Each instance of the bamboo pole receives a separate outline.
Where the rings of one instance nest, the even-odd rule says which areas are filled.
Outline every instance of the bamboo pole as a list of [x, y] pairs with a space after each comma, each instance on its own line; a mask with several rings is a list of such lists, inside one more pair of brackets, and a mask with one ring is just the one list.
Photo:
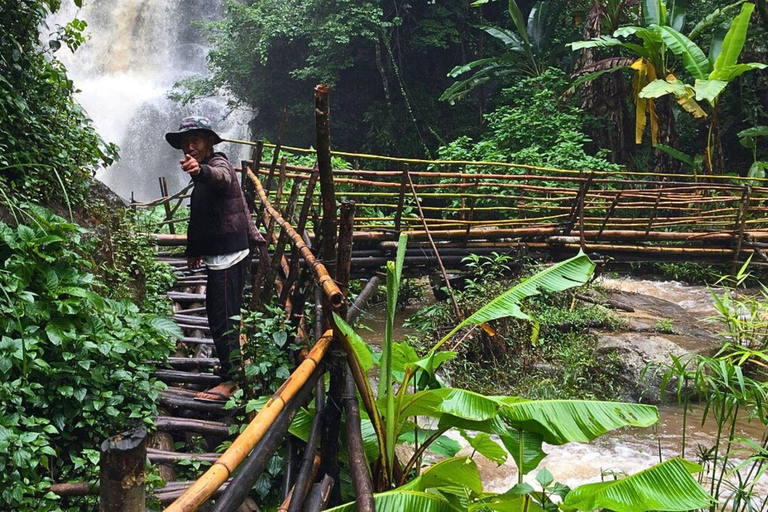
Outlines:
[[[304, 490], [303, 495], [306, 496], [311, 490], [312, 482], [315, 482], [320, 465], [320, 456], [315, 454], [311, 467], [310, 475], [307, 481], [307, 486]], [[278, 508], [276, 512], [287, 512], [291, 502], [293, 501], [293, 495], [296, 490], [295, 483], [289, 493]]]
[[365, 454], [362, 435], [360, 414], [355, 382], [352, 373], [348, 371], [346, 377], [345, 386], [344, 405], [346, 412], [346, 426], [350, 471], [356, 498], [356, 507], [358, 512], [375, 512], [375, 505], [373, 497], [373, 486]]
[[426, 222], [424, 222], [424, 217], [417, 192], [413, 187], [413, 183], [409, 175], [406, 175], [414, 198], [415, 205], [419, 211], [419, 215], [423, 222], [423, 226], [431, 245], [441, 271], [445, 283], [451, 298], [458, 320], [463, 317], [461, 310], [458, 305], [444, 267], [437, 249]]
[[267, 433], [260, 439], [230, 483], [224, 493], [216, 502], [213, 512], [227, 512], [236, 511], [247, 497], [251, 489], [263, 472], [268, 462], [279, 447], [281, 442], [285, 436], [298, 409], [310, 398], [312, 389], [323, 384], [321, 378], [323, 370], [321, 366], [317, 366], [314, 370], [307, 381], [303, 384], [294, 399], [290, 401], [280, 413]]
[[331, 158], [330, 129], [330, 114], [329, 87], [323, 83], [315, 87], [315, 120], [317, 157], [322, 203], [322, 210], [321, 231], [322, 241], [320, 246], [322, 258], [331, 276], [335, 277], [336, 248], [337, 210]]
[[[313, 195], [319, 174], [316, 170], [310, 176], [307, 185], [296, 229], [297, 234], [303, 236], [306, 226], [309, 210], [312, 204]], [[286, 278], [284, 290], [280, 297], [279, 302], [283, 305], [289, 297], [294, 284], [299, 277], [299, 265], [301, 256], [297, 247], [293, 245], [288, 277]]]
[[304, 360], [259, 412], [254, 419], [206, 473], [201, 476], [182, 496], [166, 509], [167, 512], [191, 512], [197, 510], [230, 476], [260, 439], [265, 435], [279, 414], [296, 395], [321, 362], [330, 345], [334, 331], [328, 330], [321, 337]]
[[306, 508], [307, 512], [317, 512], [325, 510], [332, 498], [333, 489], [339, 487], [334, 485], [334, 479], [328, 475], [325, 475], [321, 482], [315, 485], [312, 490], [307, 501]]
[[266, 213], [273, 217], [282, 229], [286, 230], [294, 246], [297, 247], [304, 258], [307, 264], [313, 271], [319, 284], [321, 285], [326, 296], [334, 308], [340, 307], [344, 300], [343, 295], [336, 285], [326, 269], [326, 267], [315, 258], [310, 249], [303, 241], [301, 235], [294, 230], [271, 205], [267, 199], [265, 192], [256, 176], [250, 173], [251, 178], [254, 184], [257, 194], [265, 208]]
[[315, 393], [315, 415], [312, 421], [310, 429], [310, 434], [305, 447], [304, 454], [298, 475], [295, 483], [292, 497], [288, 508], [288, 512], [299, 512], [304, 503], [307, 492], [310, 490], [314, 479], [310, 479], [313, 473], [317, 474], [317, 469], [312, 462], [320, 459], [316, 453], [321, 432], [324, 424], [323, 419], [325, 415], [325, 383], [321, 381], [317, 385]]
[[409, 166], [408, 164], [403, 164], [402, 174], [399, 186], [399, 192], [396, 209], [394, 220], [394, 226], [395, 232], [399, 235], [401, 228], [401, 222], [403, 210], [406, 187], [408, 182]]
[[744, 236], [744, 232], [749, 211], [749, 201], [751, 190], [749, 186], [744, 186], [741, 199], [736, 223], [733, 228], [737, 232], [736, 237], [736, 247], [734, 253], [731, 271], [731, 274], [735, 276], [737, 271]]

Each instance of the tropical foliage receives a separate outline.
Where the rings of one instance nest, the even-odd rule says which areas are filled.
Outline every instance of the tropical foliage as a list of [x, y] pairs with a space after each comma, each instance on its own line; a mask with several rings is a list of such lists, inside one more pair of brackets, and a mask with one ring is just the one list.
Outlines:
[[[516, 397], [486, 396], [460, 389], [443, 386], [436, 373], [440, 366], [456, 354], [439, 350], [454, 334], [466, 326], [482, 324], [510, 315], [531, 320], [520, 308], [523, 299], [540, 293], [561, 291], [586, 282], [595, 267], [584, 253], [554, 266], [523, 281], [465, 319], [422, 357], [409, 344], [395, 342], [392, 337], [396, 301], [405, 250], [405, 235], [401, 235], [397, 258], [387, 263], [387, 323], [379, 363], [380, 371], [378, 396], [374, 396], [369, 386], [367, 372], [375, 364], [371, 350], [352, 328], [338, 316], [334, 317], [348, 351], [354, 354], [356, 363], [352, 366], [372, 428], [363, 428], [368, 434], [364, 440], [378, 491], [377, 510], [476, 510], [486, 508], [504, 510], [541, 510], [551, 505], [551, 493], [562, 495], [566, 508], [589, 510], [606, 507], [616, 510], [684, 510], [706, 506], [712, 501], [691, 475], [701, 469], [694, 464], [676, 459], [614, 483], [592, 484], [570, 491], [563, 487], [553, 488], [551, 475], [539, 473], [540, 492], [523, 483], [523, 475], [535, 469], [545, 455], [541, 443], [558, 445], [570, 442], [588, 442], [611, 430], [626, 426], [648, 426], [658, 421], [658, 412], [652, 406], [606, 402], [555, 400], [534, 401]], [[468, 457], [450, 457], [422, 471], [421, 455], [451, 429], [457, 429], [477, 451], [494, 460], [505, 460], [508, 452], [518, 468], [518, 485], [505, 494], [484, 493], [476, 464]], [[421, 440], [419, 447], [403, 467], [398, 460], [395, 445], [412, 432]], [[418, 417], [432, 418], [435, 429], [425, 429]], [[504, 448], [489, 436], [497, 436]], [[348, 510], [350, 504], [336, 510]], [[466, 431], [481, 432], [473, 436]]]
[[177, 326], [164, 316], [142, 313], [134, 303], [120, 296], [110, 296], [111, 291], [94, 273], [96, 269], [91, 257], [97, 243], [85, 230], [39, 207], [21, 206], [13, 210], [21, 223], [0, 223], [0, 365], [0, 463], [5, 469], [0, 477], [2, 508], [12, 510], [83, 510], [84, 503], [72, 503], [71, 508], [48, 489], [53, 481], [92, 480], [99, 453], [94, 450], [105, 439], [134, 425], [151, 420], [160, 389], [151, 376], [153, 368], [147, 361], [164, 359], [173, 348], [173, 340], [181, 335]]

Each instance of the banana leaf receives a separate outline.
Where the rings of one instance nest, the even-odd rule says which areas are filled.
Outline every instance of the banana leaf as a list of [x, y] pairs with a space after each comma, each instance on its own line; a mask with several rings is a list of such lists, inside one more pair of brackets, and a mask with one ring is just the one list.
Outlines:
[[659, 34], [666, 45], [674, 54], [682, 57], [684, 66], [693, 77], [697, 79], [706, 79], [711, 70], [711, 66], [707, 57], [698, 45], [676, 30], [667, 26], [654, 26], [650, 27]]
[[409, 490], [424, 491], [437, 488], [442, 492], [447, 492], [451, 494], [465, 495], [467, 490], [476, 495], [480, 495], [483, 491], [482, 483], [476, 463], [470, 458], [465, 456], [446, 459], [431, 466], [420, 475], [400, 488]]
[[738, 0], [738, 1], [725, 7], [716, 9], [709, 14], [696, 25], [688, 35], [688, 39], [694, 39], [709, 27], [720, 22], [720, 21], [728, 11], [734, 9], [745, 2], [747, 0]]
[[524, 39], [526, 43], [530, 44], [525, 24], [523, 20], [523, 16], [515, 0], [509, 0], [508, 9], [511, 17], [520, 36]]
[[[443, 426], [453, 417], [482, 424], [499, 416], [508, 427], [540, 434], [544, 442], [559, 445], [569, 442], [588, 442], [611, 430], [626, 426], [647, 427], [658, 421], [658, 410], [654, 406], [616, 402], [569, 400], [528, 400], [515, 397], [493, 397], [455, 388], [442, 388], [422, 391], [406, 397], [399, 416], [426, 416], [440, 419]], [[489, 430], [492, 424], [487, 423], [479, 430], [497, 433]], [[455, 427], [471, 429], [466, 423], [462, 422]]]
[[751, 3], [746, 3], [741, 6], [740, 14], [733, 19], [730, 27], [723, 40], [721, 50], [716, 60], [711, 74], [709, 79], [719, 79], [718, 71], [725, 69], [736, 64], [743, 48], [745, 41], [750, 18], [755, 6]]
[[462, 436], [469, 444], [473, 449], [488, 459], [499, 465], [504, 464], [508, 457], [507, 451], [494, 441], [493, 441], [488, 433], [481, 432], [474, 436], [463, 430], [460, 431]]
[[[404, 490], [400, 489], [374, 495], [375, 508], [377, 512], [455, 512], [455, 509], [443, 497], [418, 491]], [[356, 504], [354, 501], [328, 510], [328, 512], [356, 512]]]
[[496, 319], [510, 316], [534, 322], [534, 332], [537, 332], [538, 324], [535, 320], [520, 309], [520, 303], [522, 299], [537, 295], [543, 291], [551, 292], [560, 291], [585, 284], [592, 275], [595, 265], [586, 254], [580, 252], [577, 256], [552, 266], [524, 280], [509, 290], [498, 296], [459, 324], [435, 345], [431, 351], [434, 352], [457, 332], [466, 326], [481, 324]]
[[694, 89], [696, 93], [696, 100], [699, 101], [706, 100], [709, 104], [714, 104], [717, 98], [728, 84], [728, 82], [723, 80], [703, 80], [697, 79], [694, 85]]
[[666, 22], [665, 9], [664, 0], [642, 0], [642, 8], [644, 20], [646, 26], [654, 25], [664, 25]]
[[672, 511], [683, 511], [708, 508], [715, 501], [702, 488], [692, 474], [701, 471], [701, 467], [679, 458], [674, 458], [641, 472], [619, 480], [583, 485], [571, 491], [566, 497], [562, 506], [563, 510], [579, 510], [590, 511], [603, 508], [621, 512], [644, 512], [649, 510]]

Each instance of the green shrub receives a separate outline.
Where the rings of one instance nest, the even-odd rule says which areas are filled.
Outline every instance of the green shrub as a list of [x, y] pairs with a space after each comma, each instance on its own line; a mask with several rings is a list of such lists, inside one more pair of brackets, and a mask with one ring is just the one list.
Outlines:
[[95, 248], [95, 239], [85, 239], [86, 230], [39, 207], [31, 206], [16, 210], [19, 218], [30, 222], [13, 227], [0, 221], [0, 377], [0, 466], [5, 468], [0, 477], [0, 508], [16, 510], [81, 510], [82, 506], [67, 507], [54, 495], [46, 492], [52, 482], [95, 478], [93, 473], [99, 454], [93, 450], [105, 439], [137, 424], [149, 423], [161, 385], [151, 378], [152, 367], [147, 361], [163, 359], [173, 348], [172, 340], [182, 333], [169, 319], [140, 312], [139, 308], [127, 299], [108, 298], [109, 291], [93, 273], [95, 265], [89, 259]]
[[[521, 80], [515, 86], [505, 89], [502, 94], [505, 104], [486, 115], [487, 129], [477, 141], [463, 135], [439, 149], [440, 159], [494, 161], [507, 162], [537, 166], [582, 170], [619, 170], [619, 166], [606, 160], [606, 150], [600, 150], [594, 156], [588, 153], [590, 140], [586, 134], [586, 127], [592, 121], [578, 106], [561, 99], [569, 84], [564, 73], [555, 69], [551, 69], [540, 76]], [[498, 169], [499, 172], [510, 172], [509, 169]]]

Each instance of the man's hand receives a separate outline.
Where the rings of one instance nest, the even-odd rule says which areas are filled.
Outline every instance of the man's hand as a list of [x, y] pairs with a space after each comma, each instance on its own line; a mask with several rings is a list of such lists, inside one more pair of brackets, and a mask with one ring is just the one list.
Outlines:
[[193, 270], [201, 268], [202, 264], [202, 258], [200, 257], [190, 257], [192, 258], [188, 258], [188, 269]]
[[186, 154], [184, 159], [179, 161], [184, 172], [188, 173], [191, 176], [195, 176], [200, 173], [200, 169], [199, 164], [197, 160], [188, 154]]

